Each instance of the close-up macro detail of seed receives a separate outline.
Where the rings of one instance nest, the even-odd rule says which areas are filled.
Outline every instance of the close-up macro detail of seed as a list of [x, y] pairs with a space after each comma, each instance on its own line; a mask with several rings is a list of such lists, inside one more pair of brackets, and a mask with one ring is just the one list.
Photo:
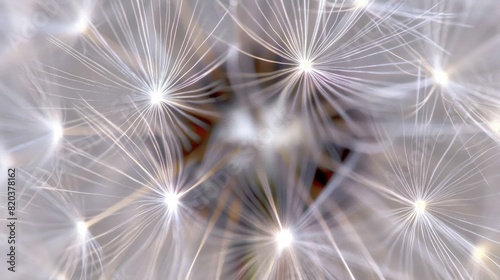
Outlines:
[[0, 1], [0, 234], [0, 280], [321, 280], [368, 279], [408, 280], [500, 279], [500, 0], [32, 0]]

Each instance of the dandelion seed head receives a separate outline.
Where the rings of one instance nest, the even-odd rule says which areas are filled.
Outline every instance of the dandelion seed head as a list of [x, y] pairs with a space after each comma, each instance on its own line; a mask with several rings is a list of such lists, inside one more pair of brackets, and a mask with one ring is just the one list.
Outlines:
[[179, 203], [179, 195], [173, 192], [168, 192], [170, 193], [166, 193], [164, 197], [164, 202], [170, 212], [173, 212], [177, 210]]
[[442, 70], [435, 70], [433, 74], [434, 81], [438, 84], [442, 86], [447, 86], [449, 82], [449, 74]]
[[279, 249], [281, 250], [285, 249], [291, 245], [293, 241], [293, 236], [291, 232], [287, 229], [282, 229], [282, 230], [275, 234], [275, 240]]
[[[302, 277], [381, 278], [451, 279], [476, 278], [476, 267], [497, 266], [495, 206], [484, 202], [497, 200], [495, 164], [499, 153], [490, 141], [464, 139], [467, 135], [500, 132], [500, 120], [495, 112], [498, 69], [483, 69], [483, 55], [490, 59], [498, 40], [492, 33], [491, 41], [470, 40], [463, 36], [474, 31], [475, 22], [466, 8], [437, 1], [320, 0], [264, 1], [126, 1], [114, 0], [99, 6], [95, 17], [87, 7], [70, 7], [71, 18], [55, 16], [36, 28], [52, 34], [48, 40], [80, 65], [74, 67], [64, 58], [42, 72], [50, 75], [50, 86], [60, 86], [63, 103], [47, 104], [41, 103], [57, 92], [30, 73], [35, 91], [20, 100], [16, 90], [5, 100], [28, 108], [43, 105], [25, 118], [21, 109], [7, 114], [0, 130], [17, 134], [1, 138], [0, 164], [42, 162], [36, 174], [29, 173], [36, 195], [25, 212], [44, 218], [33, 229], [49, 229], [26, 241], [53, 258], [33, 263], [33, 273], [47, 273], [53, 279], [105, 277], [116, 268], [112, 277], [192, 278], [201, 272], [205, 278], [249, 278], [268, 279]], [[45, 57], [37, 32], [36, 40], [20, 40]], [[471, 42], [474, 48], [459, 43], [469, 56], [452, 49], [457, 38]], [[59, 39], [61, 18], [66, 24], [63, 30], [79, 40]], [[65, 221], [68, 244], [57, 227], [58, 221]], [[36, 150], [46, 150], [37, 161], [29, 159]], [[59, 156], [72, 170], [59, 169]], [[22, 22], [8, 20], [15, 31]], [[10, 62], [5, 68], [10, 86]], [[28, 129], [13, 129], [26, 121]], [[108, 95], [127, 94], [125, 100]], [[355, 186], [347, 190], [338, 187], [347, 184]], [[13, 152], [11, 160], [3, 154]], [[304, 266], [296, 261], [309, 260]]]

